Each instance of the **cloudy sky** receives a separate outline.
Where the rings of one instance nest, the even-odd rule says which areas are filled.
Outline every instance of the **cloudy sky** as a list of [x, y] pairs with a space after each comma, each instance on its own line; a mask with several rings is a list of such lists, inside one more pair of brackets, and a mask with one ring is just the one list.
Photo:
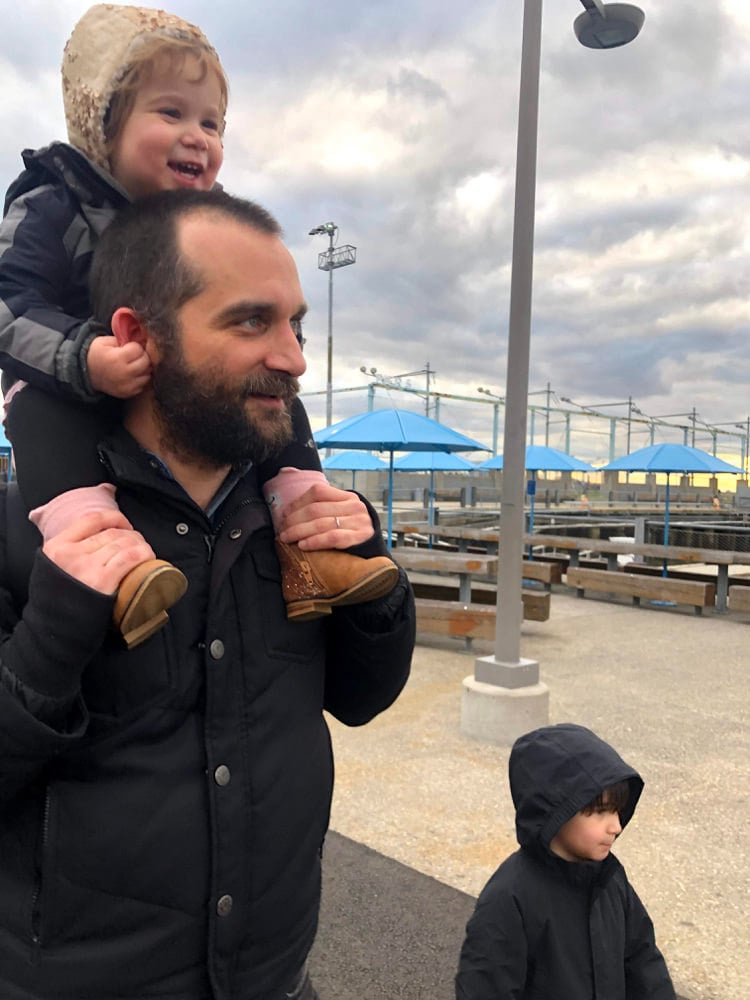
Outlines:
[[[441, 400], [440, 419], [491, 445], [493, 407], [479, 403], [478, 385], [504, 395], [505, 383], [522, 4], [520, 0], [429, 0], [212, 1], [172, 0], [169, 9], [200, 25], [220, 53], [232, 85], [222, 182], [229, 191], [264, 202], [280, 218], [309, 302], [306, 392], [325, 390], [328, 278], [316, 265], [327, 238], [307, 236], [312, 227], [332, 220], [339, 228], [338, 242], [357, 246], [357, 265], [334, 272], [334, 386], [341, 389], [367, 385], [360, 365], [391, 375], [432, 368], [432, 389], [477, 401]], [[549, 382], [554, 406], [575, 410], [562, 396], [586, 404], [631, 400], [648, 416], [696, 411], [699, 446], [711, 443], [703, 424], [746, 423], [750, 412], [750, 308], [747, 295], [750, 266], [750, 7], [745, 0], [642, 0], [646, 24], [634, 44], [608, 52], [585, 50], [575, 39], [571, 23], [582, 9], [578, 0], [548, 0], [544, 10], [530, 391], [540, 406]], [[20, 169], [19, 151], [65, 136], [58, 72], [62, 47], [75, 21], [90, 5], [79, 0], [29, 0], [5, 7], [1, 40], [0, 181], [4, 189]], [[608, 422], [580, 416], [573, 421], [572, 450], [591, 461], [608, 458]], [[367, 409], [365, 389], [335, 394], [334, 420]], [[422, 408], [417, 395], [378, 392], [378, 404]], [[325, 396], [305, 397], [314, 428], [325, 424]], [[562, 414], [552, 413], [550, 444], [564, 446]], [[632, 423], [632, 447], [648, 443], [647, 424]], [[681, 439], [680, 433], [657, 428], [656, 439]], [[625, 415], [628, 406], [611, 406], [604, 413]]]

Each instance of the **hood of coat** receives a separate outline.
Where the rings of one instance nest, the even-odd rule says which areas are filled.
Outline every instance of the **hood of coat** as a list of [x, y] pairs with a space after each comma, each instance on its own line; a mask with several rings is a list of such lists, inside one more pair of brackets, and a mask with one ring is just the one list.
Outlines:
[[22, 152], [24, 169], [8, 188], [5, 200], [3, 214], [7, 214], [12, 202], [42, 185], [63, 183], [78, 200], [81, 206], [122, 208], [130, 202], [128, 194], [108, 172], [94, 164], [79, 151], [67, 143], [55, 142], [38, 150], [27, 149]]
[[109, 169], [104, 132], [104, 121], [112, 96], [131, 64], [133, 56], [144, 39], [156, 36], [194, 42], [214, 54], [214, 50], [199, 28], [177, 16], [158, 9], [110, 4], [97, 4], [89, 9], [76, 24], [64, 50], [62, 65], [63, 101], [69, 141], [92, 161], [105, 169]]
[[607, 787], [624, 780], [630, 784], [630, 799], [619, 817], [623, 830], [631, 818], [643, 787], [643, 782], [639, 774], [623, 760], [615, 750], [590, 730], [582, 726], [566, 723], [540, 728], [524, 735], [515, 742], [509, 760], [510, 788], [516, 812], [516, 831], [519, 844], [538, 853], [548, 854], [550, 842], [564, 824], [591, 802]]

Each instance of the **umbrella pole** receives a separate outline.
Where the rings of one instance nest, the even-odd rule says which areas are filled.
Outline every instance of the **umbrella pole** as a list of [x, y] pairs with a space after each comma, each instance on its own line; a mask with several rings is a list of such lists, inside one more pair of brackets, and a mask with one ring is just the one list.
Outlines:
[[[669, 472], [667, 472], [667, 479], [665, 497], [665, 509], [664, 528], [663, 543], [665, 546], [669, 544], [669, 518], [670, 496], [670, 483]], [[667, 561], [666, 555], [663, 561], [662, 576], [666, 578], [668, 574]]]
[[[434, 524], [434, 470], [430, 468], [429, 504], [428, 522], [430, 529]], [[433, 544], [433, 537], [431, 532], [428, 538], [428, 548], [432, 550]]]
[[387, 547], [389, 551], [392, 549], [393, 512], [393, 491], [394, 453], [392, 449], [390, 452], [389, 473], [388, 502], [387, 533]]
[[[536, 495], [536, 476], [534, 472], [532, 472], [532, 479], [529, 484], [530, 488], [530, 499], [529, 522], [529, 534], [533, 535], [534, 531], [535, 493]], [[528, 559], [533, 561], [533, 543], [530, 542], [528, 549]]]

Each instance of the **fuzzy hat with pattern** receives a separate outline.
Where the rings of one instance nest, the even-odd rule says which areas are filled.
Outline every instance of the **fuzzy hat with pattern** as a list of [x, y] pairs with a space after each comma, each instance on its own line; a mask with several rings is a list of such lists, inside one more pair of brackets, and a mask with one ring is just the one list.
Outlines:
[[176, 39], [194, 42], [218, 58], [215, 51], [199, 28], [177, 16], [158, 9], [110, 4], [97, 4], [89, 9], [76, 24], [64, 50], [62, 65], [62, 82], [64, 106], [69, 142], [97, 164], [109, 170], [104, 131], [105, 118], [113, 94], [123, 79], [139, 46], [147, 37], [162, 36], [165, 40]]

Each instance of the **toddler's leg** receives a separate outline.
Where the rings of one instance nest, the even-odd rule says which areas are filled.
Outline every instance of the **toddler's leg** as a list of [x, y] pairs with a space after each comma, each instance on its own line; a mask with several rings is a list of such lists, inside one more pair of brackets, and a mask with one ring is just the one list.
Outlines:
[[[6, 418], [6, 428], [12, 444], [19, 489], [33, 521], [45, 540], [53, 537], [83, 514], [97, 510], [118, 510], [114, 486], [106, 481], [105, 470], [98, 457], [98, 444], [111, 428], [119, 413], [119, 409], [73, 403], [27, 386], [13, 396]], [[187, 581], [177, 568], [162, 560], [152, 559], [135, 568], [120, 582], [112, 618], [130, 649], [156, 632], [169, 619], [166, 612], [185, 592]]]
[[28, 517], [38, 529], [45, 541], [53, 538], [78, 518], [90, 512], [106, 510], [119, 510], [115, 495], [115, 489], [112, 484], [104, 483], [95, 486], [83, 487], [66, 491], [45, 504], [30, 510]]
[[67, 491], [101, 484], [108, 481], [98, 455], [98, 444], [119, 418], [119, 410], [113, 407], [80, 404], [46, 393], [27, 385], [13, 396], [6, 416], [5, 427], [12, 446], [19, 488], [28, 510], [43, 506]]
[[[301, 551], [297, 544], [282, 543], [277, 537], [276, 546], [282, 572], [282, 591], [287, 607], [287, 617], [292, 620], [308, 620], [329, 614], [334, 606], [361, 603], [379, 598], [390, 591], [398, 580], [398, 567], [389, 557], [377, 556], [367, 559], [342, 550]], [[275, 460], [264, 463], [259, 470], [265, 498], [270, 507], [274, 530], [278, 532], [283, 507], [304, 493], [317, 481], [327, 482], [321, 470], [316, 450], [308, 445], [312, 438], [308, 419], [301, 402], [296, 399], [293, 411], [294, 440]]]

